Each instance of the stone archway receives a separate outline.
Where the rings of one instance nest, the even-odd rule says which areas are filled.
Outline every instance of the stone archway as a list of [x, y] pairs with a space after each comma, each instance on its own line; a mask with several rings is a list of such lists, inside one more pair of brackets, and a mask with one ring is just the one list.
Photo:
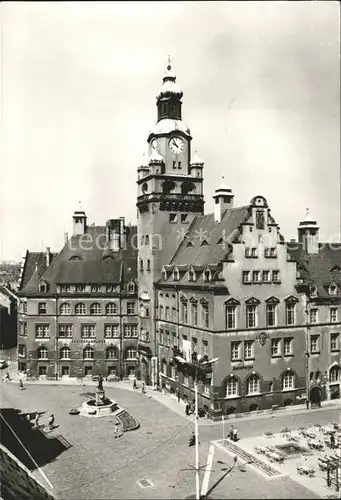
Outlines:
[[312, 407], [313, 406], [321, 406], [322, 392], [320, 387], [316, 386], [310, 389], [309, 399]]

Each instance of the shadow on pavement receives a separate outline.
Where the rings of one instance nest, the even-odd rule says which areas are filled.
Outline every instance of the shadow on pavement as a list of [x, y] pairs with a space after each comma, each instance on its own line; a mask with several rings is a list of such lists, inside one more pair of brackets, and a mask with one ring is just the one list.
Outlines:
[[[9, 408], [0, 409], [0, 429], [1, 443], [19, 460], [30, 470], [35, 470], [38, 466], [40, 467], [55, 460], [62, 452], [71, 447], [70, 443], [60, 435], [50, 435], [44, 432], [45, 427], [41, 426], [36, 429], [34, 423], [35, 413], [21, 413], [20, 410]], [[34, 463], [28, 454], [27, 450], [36, 463]]]

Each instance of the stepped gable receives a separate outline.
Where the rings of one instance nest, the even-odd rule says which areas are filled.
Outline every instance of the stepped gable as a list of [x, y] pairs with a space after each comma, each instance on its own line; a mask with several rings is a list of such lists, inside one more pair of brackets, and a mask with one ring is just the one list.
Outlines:
[[106, 244], [106, 226], [88, 226], [85, 235], [73, 235], [54, 259], [48, 269], [43, 268], [43, 272], [39, 272], [39, 266], [34, 272], [29, 282], [21, 291], [25, 295], [39, 294], [39, 283], [43, 281], [48, 284], [48, 291], [43, 295], [50, 295], [56, 293], [56, 284], [109, 284], [120, 283], [124, 270], [127, 274], [126, 280], [135, 279], [137, 275], [137, 251], [133, 245], [137, 230], [137, 226], [126, 226], [126, 246], [117, 252], [107, 251]]
[[[194, 265], [205, 266], [211, 264], [217, 264], [227, 256], [228, 252], [227, 246], [239, 232], [239, 226], [248, 219], [249, 205], [236, 208], [228, 209], [224, 212], [221, 222], [214, 222], [214, 214], [210, 214], [196, 217], [190, 226], [188, 232], [171, 261], [170, 265]], [[217, 242], [224, 240], [225, 244]]]
[[335, 283], [341, 290], [341, 243], [319, 243], [319, 253], [313, 254], [308, 254], [298, 242], [289, 242], [287, 245], [287, 250], [291, 258], [297, 262], [298, 270], [302, 279], [308, 283], [315, 284], [318, 288], [318, 295], [322, 297], [330, 297], [328, 290], [330, 284]]

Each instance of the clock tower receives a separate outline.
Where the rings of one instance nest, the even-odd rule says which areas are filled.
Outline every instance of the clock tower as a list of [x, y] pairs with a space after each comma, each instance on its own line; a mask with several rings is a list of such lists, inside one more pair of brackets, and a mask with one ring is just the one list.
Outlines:
[[169, 61], [162, 85], [157, 95], [157, 122], [148, 134], [148, 157], [138, 168], [137, 222], [139, 251], [138, 273], [140, 296], [139, 334], [139, 347], [141, 366], [141, 374], [147, 383], [157, 384], [156, 374], [154, 373], [152, 359], [155, 363], [158, 353], [154, 351], [157, 344], [154, 317], [157, 312], [157, 296], [154, 290], [154, 283], [160, 279], [162, 267], [170, 262], [194, 218], [204, 213], [203, 180], [203, 162], [196, 156], [191, 160], [191, 135], [190, 130], [182, 119], [182, 100], [183, 93], [177, 83]]

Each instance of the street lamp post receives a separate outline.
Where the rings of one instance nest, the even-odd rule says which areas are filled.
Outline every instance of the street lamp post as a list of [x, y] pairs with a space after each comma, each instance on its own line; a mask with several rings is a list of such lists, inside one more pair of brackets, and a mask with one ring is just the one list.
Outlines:
[[198, 377], [199, 373], [203, 371], [205, 365], [212, 364], [218, 361], [220, 358], [215, 358], [210, 360], [204, 359], [201, 355], [197, 355], [196, 352], [193, 352], [191, 362], [186, 361], [185, 359], [179, 356], [176, 356], [176, 359], [182, 363], [188, 364], [194, 368], [194, 382], [195, 404], [195, 417], [194, 421], [195, 427], [195, 461], [196, 495], [196, 500], [200, 500], [200, 480], [199, 473], [200, 469], [199, 460], [199, 434], [198, 421], [199, 417], [198, 412]]

